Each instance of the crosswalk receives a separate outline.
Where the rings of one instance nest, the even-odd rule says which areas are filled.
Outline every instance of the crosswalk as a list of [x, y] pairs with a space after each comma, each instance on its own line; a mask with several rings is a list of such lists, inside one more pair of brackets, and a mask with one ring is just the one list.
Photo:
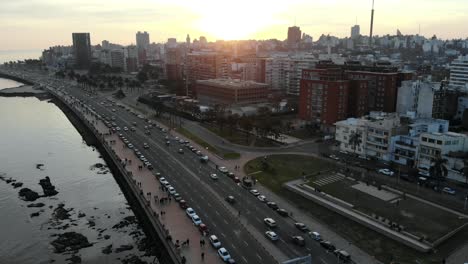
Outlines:
[[322, 178], [318, 180], [314, 181], [314, 185], [315, 184], [319, 186], [322, 186], [336, 182], [344, 179], [345, 177], [344, 175], [340, 174], [334, 174], [327, 177]]

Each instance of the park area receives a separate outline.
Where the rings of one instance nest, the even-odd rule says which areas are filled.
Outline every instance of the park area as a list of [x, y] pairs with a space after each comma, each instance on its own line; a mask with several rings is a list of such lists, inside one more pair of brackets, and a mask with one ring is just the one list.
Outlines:
[[464, 223], [464, 219], [459, 219], [456, 215], [407, 197], [404, 201], [399, 202], [398, 208], [391, 202], [392, 196], [390, 195], [383, 200], [351, 187], [351, 181], [340, 179], [328, 179], [332, 172], [337, 169], [336, 165], [327, 160], [310, 156], [286, 155], [271, 155], [266, 158], [262, 157], [249, 161], [244, 167], [245, 173], [254, 177], [263, 185], [290, 202], [316, 220], [320, 222], [383, 263], [441, 263], [442, 259], [465, 243], [468, 236], [468, 228], [463, 228], [452, 237], [438, 246], [435, 251], [429, 254], [419, 252], [370, 229], [284, 188], [283, 184], [290, 181], [300, 179], [304, 173], [310, 184], [322, 180], [321, 190], [326, 191], [340, 199], [356, 204], [356, 208], [367, 214], [379, 215], [398, 223], [408, 231], [417, 235], [426, 235], [427, 240], [433, 242], [439, 237]]
[[466, 223], [467, 219], [460, 219], [458, 215], [452, 213], [434, 206], [428, 203], [381, 189], [379, 190], [377, 187], [358, 182], [345, 178], [322, 185], [320, 180], [309, 182], [309, 185], [332, 196], [351, 204], [354, 205], [354, 209], [370, 216], [377, 221], [388, 223], [392, 223], [400, 227], [405, 231], [418, 237], [423, 238], [428, 242], [433, 243], [441, 237]]

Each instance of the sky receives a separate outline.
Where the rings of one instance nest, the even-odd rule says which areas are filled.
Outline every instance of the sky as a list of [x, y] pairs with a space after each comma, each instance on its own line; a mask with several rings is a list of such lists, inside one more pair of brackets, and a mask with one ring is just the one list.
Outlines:
[[[150, 42], [164, 42], [170, 37], [175, 37], [180, 41], [184, 41], [187, 34], [193, 39], [206, 36], [210, 42], [219, 39], [265, 39], [276, 38], [282, 40], [286, 38], [288, 26], [297, 25], [301, 30], [317, 39], [322, 33], [343, 37], [349, 36], [351, 26], [357, 22], [361, 27], [361, 34], [369, 35], [371, 0], [206, 0], [0, 0], [0, 50], [13, 50], [42, 49], [55, 45], [71, 45], [72, 32], [90, 32], [93, 46], [104, 40], [125, 45], [135, 43], [135, 31], [147, 31], [150, 35]], [[422, 36], [430, 37], [434, 34], [443, 39], [454, 38], [468, 38], [468, 0], [375, 0], [374, 35], [394, 34], [398, 28], [404, 34], [417, 34], [420, 26]]]

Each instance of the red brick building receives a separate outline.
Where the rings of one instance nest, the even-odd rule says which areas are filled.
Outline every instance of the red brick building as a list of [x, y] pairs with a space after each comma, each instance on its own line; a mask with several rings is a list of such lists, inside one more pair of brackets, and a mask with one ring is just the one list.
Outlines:
[[299, 117], [302, 119], [307, 120], [326, 125], [331, 125], [338, 121], [346, 118], [348, 111], [349, 81], [342, 80], [341, 75], [341, 71], [338, 67], [337, 69], [325, 69], [303, 70], [300, 87], [299, 108]]
[[200, 80], [204, 80], [224, 78], [228, 78], [230, 74], [230, 67], [231, 57], [227, 55], [221, 53], [215, 52], [192, 52], [187, 55], [187, 74], [186, 78], [188, 79], [189, 87], [189, 95], [194, 96], [196, 89], [195, 90], [196, 81]]
[[217, 104], [230, 105], [240, 105], [245, 104], [258, 103], [267, 101], [269, 91], [269, 87], [267, 84], [250, 81], [244, 81], [229, 79], [211, 79], [209, 80], [198, 80], [196, 83], [196, 89], [197, 99], [203, 104], [213, 105]]

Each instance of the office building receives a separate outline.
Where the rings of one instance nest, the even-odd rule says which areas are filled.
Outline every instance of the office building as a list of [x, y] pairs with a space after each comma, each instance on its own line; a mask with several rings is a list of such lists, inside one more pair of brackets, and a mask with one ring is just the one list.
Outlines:
[[360, 27], [359, 25], [355, 25], [351, 27], [351, 39], [355, 39], [359, 37], [360, 35]]
[[142, 32], [138, 31], [136, 34], [136, 44], [138, 52], [138, 60], [140, 65], [142, 65], [146, 63], [147, 57], [148, 48], [150, 43], [149, 34], [145, 31], [146, 32]]
[[414, 113], [415, 117], [420, 118], [431, 118], [432, 116], [433, 109], [434, 91], [437, 90], [440, 84], [421, 80], [414, 81], [403, 81], [402, 86], [398, 88], [397, 103], [396, 110], [401, 116], [410, 112]]
[[90, 34], [88, 33], [72, 33], [73, 42], [73, 46], [75, 65], [77, 69], [88, 69], [91, 63], [91, 49]]
[[268, 93], [269, 89], [267, 84], [250, 81], [244, 81], [229, 79], [212, 79], [208, 80], [200, 80], [196, 81], [196, 90], [197, 98], [200, 103], [210, 105], [222, 104], [227, 106], [253, 104], [267, 101]]
[[460, 56], [451, 63], [450, 70], [449, 88], [454, 90], [458, 90], [464, 92], [468, 92], [468, 55], [464, 55], [466, 56]]
[[288, 47], [291, 48], [298, 48], [301, 40], [301, 36], [302, 36], [300, 28], [296, 26], [294, 26], [288, 28], [288, 34], [287, 39]]

